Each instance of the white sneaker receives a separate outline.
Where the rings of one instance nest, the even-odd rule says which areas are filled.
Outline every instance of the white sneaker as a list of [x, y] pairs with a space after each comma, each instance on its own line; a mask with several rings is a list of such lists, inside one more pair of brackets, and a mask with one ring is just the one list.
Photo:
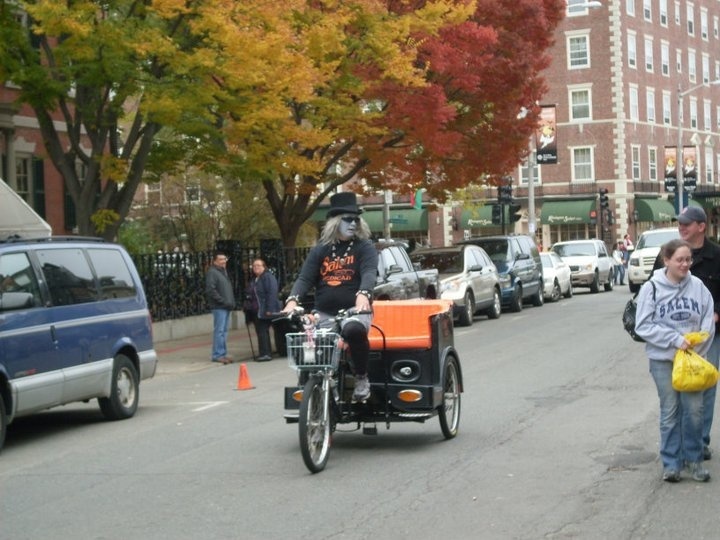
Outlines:
[[370, 384], [367, 375], [362, 376], [356, 376], [355, 381], [355, 386], [353, 394], [353, 401], [366, 401], [370, 395]]

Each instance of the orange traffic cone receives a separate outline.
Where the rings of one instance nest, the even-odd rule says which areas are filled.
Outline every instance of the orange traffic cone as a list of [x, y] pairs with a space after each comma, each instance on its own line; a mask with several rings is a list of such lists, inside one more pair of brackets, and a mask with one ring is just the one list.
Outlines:
[[238, 379], [237, 386], [236, 390], [247, 390], [256, 388], [252, 384], [248, 373], [246, 364], [241, 362], [240, 366]]

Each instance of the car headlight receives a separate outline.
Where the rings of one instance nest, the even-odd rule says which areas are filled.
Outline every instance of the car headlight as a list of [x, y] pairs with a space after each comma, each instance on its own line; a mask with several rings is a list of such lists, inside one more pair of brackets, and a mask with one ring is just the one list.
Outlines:
[[446, 292], [455, 292], [461, 289], [462, 285], [462, 280], [457, 279], [453, 279], [445, 282], [441, 283], [441, 293]]
[[588, 263], [582, 266], [582, 270], [587, 271], [593, 271], [594, 267], [592, 263]]

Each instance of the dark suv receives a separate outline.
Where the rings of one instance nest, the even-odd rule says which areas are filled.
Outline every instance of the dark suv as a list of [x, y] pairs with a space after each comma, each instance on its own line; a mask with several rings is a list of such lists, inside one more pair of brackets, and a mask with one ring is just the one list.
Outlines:
[[515, 312], [521, 311], [525, 300], [529, 300], [536, 306], [542, 306], [544, 302], [542, 265], [538, 249], [534, 241], [530, 236], [522, 235], [508, 235], [502, 236], [473, 237], [458, 243], [478, 245], [483, 248], [495, 264], [499, 273], [503, 307]]

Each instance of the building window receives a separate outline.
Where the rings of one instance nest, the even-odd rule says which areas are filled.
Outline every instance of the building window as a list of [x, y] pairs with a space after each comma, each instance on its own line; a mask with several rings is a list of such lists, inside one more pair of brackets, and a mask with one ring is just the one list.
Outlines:
[[185, 196], [186, 202], [192, 203], [196, 203], [200, 201], [201, 193], [200, 186], [196, 185], [187, 185], [185, 191]]
[[648, 149], [648, 161], [649, 177], [650, 181], [658, 181], [657, 170], [657, 149], [653, 147]]
[[662, 103], [663, 101], [663, 125], [671, 125], [671, 107], [672, 101], [671, 94], [667, 92], [663, 92]]
[[639, 119], [638, 90], [638, 88], [632, 85], [629, 89], [629, 106], [630, 120], [634, 121], [638, 121]]
[[668, 27], [668, 11], [667, 0], [660, 0], [659, 4], [660, 22], [663, 27]]
[[[533, 150], [532, 157], [533, 181], [535, 185], [541, 184], [541, 169], [538, 165], [535, 157], [535, 153]], [[519, 165], [519, 176], [521, 185], [528, 185], [528, 175], [527, 158]]]
[[694, 36], [694, 5], [688, 4], [686, 9], [687, 17], [687, 31], [690, 36]]
[[697, 98], [691, 96], [689, 106], [690, 104], [690, 127], [693, 129], [697, 129], [698, 125], [698, 117], [697, 102]]
[[647, 121], [650, 123], [655, 123], [656, 119], [655, 112], [655, 94], [654, 89], [649, 89], [649, 87], [646, 91], [646, 109]]
[[719, 131], [720, 129], [720, 105], [718, 106], [716, 106], [716, 126]]
[[633, 145], [631, 148], [631, 154], [632, 180], [639, 181], [641, 176], [640, 157], [640, 146]]
[[701, 21], [701, 38], [706, 41], [707, 41], [709, 37], [708, 14], [706, 8], [701, 8], [700, 15]]
[[573, 181], [593, 181], [592, 149], [589, 147], [572, 148], [573, 172]]
[[643, 0], [643, 16], [646, 21], [652, 21], [652, 11], [651, 0]]
[[677, 73], [682, 73], [682, 51], [678, 48], [676, 51], [676, 69]]
[[681, 19], [680, 14], [681, 10], [680, 3], [679, 1], [675, 1], [674, 4], [674, 8], [675, 8], [674, 12], [675, 18], [675, 22], [676, 26], [681, 24]]
[[712, 131], [711, 108], [711, 101], [706, 99], [705, 99], [703, 103], [704, 107], [703, 113], [704, 123], [703, 127], [705, 131]]
[[626, 3], [626, 13], [630, 16], [635, 16], [635, 0], [626, 0], [625, 5]]
[[31, 193], [32, 195], [31, 158], [29, 157], [24, 157], [16, 156], [16, 184], [14, 187], [17, 194], [27, 203], [32, 206]]
[[701, 58], [702, 80], [703, 84], [708, 84], [710, 81], [710, 61], [709, 56], [705, 53], [703, 53]]
[[652, 37], [648, 37], [646, 36], [644, 40], [645, 46], [645, 67], [648, 72], [653, 72], [654, 68], [653, 49], [653, 41]]
[[695, 83], [696, 81], [696, 54], [694, 50], [688, 50], [688, 75], [690, 82]]
[[713, 184], [713, 152], [712, 148], [705, 148], [705, 180], [707, 184]]
[[586, 88], [581, 89], [571, 89], [570, 92], [571, 116], [571, 121], [587, 120], [591, 119], [591, 101], [590, 90]]
[[589, 46], [588, 35], [577, 35], [575, 36], [569, 36], [567, 40], [568, 58], [568, 69], [578, 69], [590, 67]]
[[715, 39], [718, 39], [720, 36], [720, 19], [718, 16], [714, 16], [713, 19], [713, 34]]
[[661, 72], [663, 76], [669, 76], [669, 44], [666, 42], [661, 42]]
[[628, 66], [632, 68], [636, 68], [637, 62], [636, 37], [635, 32], [628, 32], [627, 39]]
[[588, 12], [587, 0], [567, 0], [567, 10], [566, 12], [568, 16], [586, 15]]

